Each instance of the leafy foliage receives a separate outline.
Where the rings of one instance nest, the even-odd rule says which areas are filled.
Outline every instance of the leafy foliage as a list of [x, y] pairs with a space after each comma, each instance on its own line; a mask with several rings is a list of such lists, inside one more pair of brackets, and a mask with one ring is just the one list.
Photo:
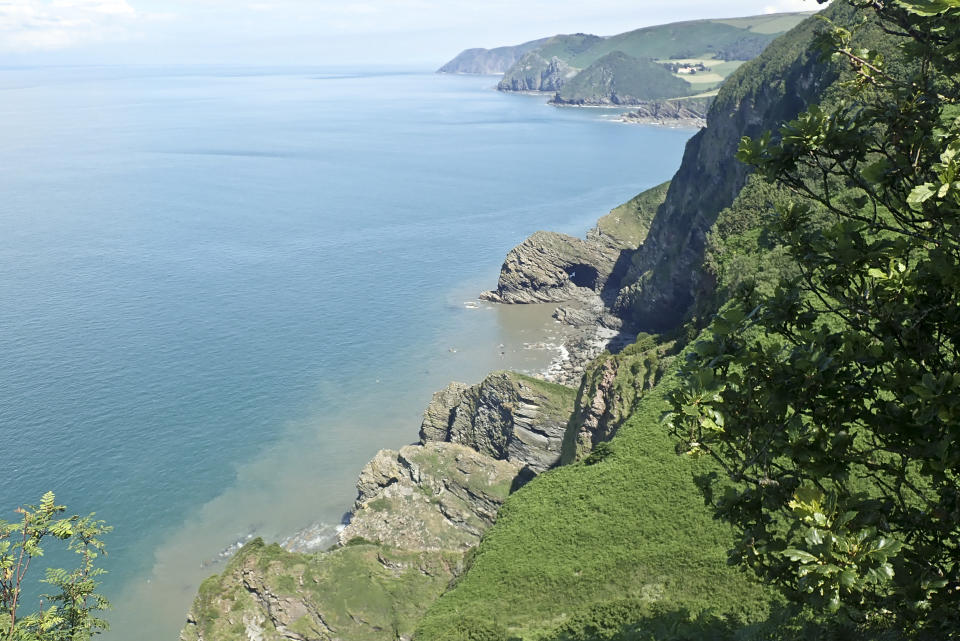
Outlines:
[[[30, 505], [16, 509], [21, 518], [20, 522], [10, 523], [0, 520], [0, 639], [7, 641], [82, 641], [107, 628], [107, 623], [96, 615], [110, 606], [105, 598], [96, 593], [97, 579], [105, 571], [94, 566], [96, 559], [106, 551], [100, 537], [112, 529], [91, 515], [86, 517], [73, 516], [60, 518], [67, 508], [56, 504], [54, 493], [44, 494], [39, 505]], [[45, 610], [42, 601], [38, 610], [27, 614], [22, 613], [23, 586], [32, 562], [43, 555], [43, 546], [48, 539], [59, 540], [79, 556], [80, 562], [76, 569], [47, 568], [43, 581], [58, 591], [44, 597], [50, 605]]]
[[800, 271], [794, 278], [783, 278], [772, 295], [739, 295], [713, 323], [711, 338], [698, 344], [685, 370], [685, 385], [671, 396], [673, 430], [688, 451], [707, 454], [723, 467], [726, 479], [717, 477], [707, 493], [720, 517], [736, 526], [740, 534], [731, 559], [750, 567], [794, 599], [828, 612], [841, 612], [855, 622], [953, 639], [960, 628], [960, 286], [960, 121], [956, 116], [960, 62], [960, 3], [956, 0], [850, 2], [866, 16], [871, 15], [900, 44], [897, 58], [852, 43], [857, 29], [833, 26], [820, 37], [820, 46], [854, 70], [843, 101], [808, 110], [773, 134], [742, 141], [739, 157], [794, 194], [791, 203], [779, 203], [776, 228]]

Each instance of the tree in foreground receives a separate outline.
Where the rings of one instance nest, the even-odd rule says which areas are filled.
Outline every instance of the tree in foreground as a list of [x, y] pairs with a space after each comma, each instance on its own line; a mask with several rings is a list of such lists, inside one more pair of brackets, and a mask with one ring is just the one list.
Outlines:
[[710, 328], [710, 338], [695, 345], [684, 370], [685, 385], [672, 398], [671, 428], [686, 451], [712, 456], [727, 474], [704, 488], [719, 517], [733, 524], [738, 535], [730, 560], [750, 567], [795, 600], [833, 614], [836, 620], [936, 638], [960, 638], [960, 109], [957, 104], [960, 73], [960, 0], [847, 0], [897, 48], [894, 57], [856, 46], [858, 29], [827, 24], [820, 45], [851, 67], [841, 100], [809, 110], [771, 136], [742, 140], [739, 158], [795, 194], [794, 203], [779, 209], [775, 228], [796, 263], [799, 277], [781, 283], [776, 294], [764, 300], [746, 290], [724, 308]]
[[[96, 593], [97, 579], [105, 571], [95, 566], [96, 559], [106, 551], [100, 537], [111, 530], [103, 521], [93, 519], [94, 515], [61, 517], [67, 508], [56, 504], [54, 494], [50, 491], [42, 497], [40, 504], [17, 508], [20, 521], [11, 523], [0, 520], [0, 641], [84, 641], [108, 627], [106, 623], [96, 615], [110, 606], [105, 598]], [[79, 557], [78, 567], [72, 570], [47, 568], [42, 582], [52, 587], [55, 591], [42, 597], [39, 609], [26, 613], [23, 602], [24, 590], [31, 566], [43, 553], [43, 546], [51, 539], [58, 540]]]

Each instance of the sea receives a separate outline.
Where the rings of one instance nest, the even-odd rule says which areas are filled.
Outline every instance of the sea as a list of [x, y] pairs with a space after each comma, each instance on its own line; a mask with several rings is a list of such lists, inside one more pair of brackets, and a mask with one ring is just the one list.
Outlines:
[[[583, 235], [601, 215], [645, 189], [671, 178], [692, 130], [619, 124], [609, 110], [553, 108], [544, 97], [496, 93], [496, 77], [439, 75], [423, 70], [305, 67], [0, 67], [0, 519], [16, 520], [14, 509], [52, 490], [72, 514], [94, 513], [110, 524], [101, 590], [113, 603], [107, 640], [175, 641], [200, 581], [221, 570], [232, 549], [256, 536], [276, 542], [306, 527], [328, 533], [353, 505], [357, 472], [377, 450], [414, 443], [426, 403], [451, 380], [475, 383], [493, 369], [543, 370], [558, 353], [550, 306], [500, 306], [477, 302], [479, 292], [493, 288], [507, 250], [538, 229]], [[65, 565], [74, 559], [51, 546], [42, 562]]]

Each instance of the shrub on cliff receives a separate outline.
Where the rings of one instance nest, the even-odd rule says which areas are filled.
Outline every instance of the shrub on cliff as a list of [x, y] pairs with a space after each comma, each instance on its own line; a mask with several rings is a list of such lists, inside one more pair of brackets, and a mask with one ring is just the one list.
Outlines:
[[[39, 505], [30, 505], [16, 509], [21, 518], [18, 522], [10, 523], [0, 520], [0, 639], [7, 641], [83, 641], [109, 626], [96, 614], [110, 606], [105, 598], [97, 593], [97, 577], [105, 572], [95, 566], [95, 561], [105, 550], [100, 537], [112, 529], [91, 515], [86, 517], [75, 516], [60, 518], [67, 508], [56, 504], [54, 493], [48, 492], [43, 496]], [[39, 610], [25, 614], [23, 600], [24, 590], [31, 566], [37, 558], [43, 556], [43, 547], [52, 539], [62, 542], [68, 550], [77, 553], [81, 562], [74, 570], [47, 568], [42, 582], [53, 587], [57, 592], [43, 597], [49, 605], [45, 610], [41, 599]]]
[[712, 324], [712, 338], [698, 344], [686, 370], [686, 385], [672, 397], [674, 431], [691, 451], [710, 455], [726, 472], [706, 493], [720, 517], [737, 527], [739, 538], [731, 560], [750, 567], [793, 599], [859, 623], [944, 638], [960, 636], [960, 259], [960, 83], [960, 0], [899, 0], [887, 3], [850, 1], [901, 43], [894, 58], [851, 44], [852, 29], [836, 27], [825, 32], [821, 46], [853, 67], [844, 101], [810, 110], [783, 126], [777, 135], [741, 142], [740, 158], [794, 193], [793, 202], [780, 205], [777, 228], [801, 273], [781, 282], [772, 296], [742, 295]]

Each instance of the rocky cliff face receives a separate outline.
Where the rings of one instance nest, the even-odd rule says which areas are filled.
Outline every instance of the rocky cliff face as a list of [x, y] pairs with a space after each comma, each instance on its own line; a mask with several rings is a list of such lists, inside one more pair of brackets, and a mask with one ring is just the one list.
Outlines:
[[584, 240], [553, 232], [537, 232], [509, 252], [502, 266], [497, 289], [483, 294], [482, 298], [495, 302], [520, 303], [562, 302], [599, 293], [603, 290], [616, 267], [622, 247], [601, 242], [602, 239]]
[[625, 347], [616, 354], [605, 352], [587, 366], [578, 392], [576, 406], [565, 434], [562, 451], [561, 464], [565, 465], [581, 460], [588, 455], [601, 443], [611, 440], [619, 428], [631, 414], [644, 394], [656, 385], [673, 362], [673, 344], [659, 344], [650, 336], [642, 333], [634, 343]]
[[707, 115], [708, 125], [688, 142], [681, 167], [673, 179], [665, 201], [655, 218], [642, 248], [633, 258], [621, 281], [615, 311], [638, 329], [660, 331], [677, 325], [693, 301], [698, 289], [706, 286], [701, 268], [707, 233], [721, 210], [730, 205], [746, 182], [750, 169], [735, 159], [740, 137], [760, 135], [774, 124], [790, 119], [821, 98], [823, 92], [837, 77], [836, 67], [821, 61], [810, 43], [819, 23], [808, 21], [798, 26], [792, 36], [775, 41], [760, 57], [744, 65], [725, 83]]
[[342, 545], [358, 538], [401, 549], [422, 551], [465, 550], [477, 544], [483, 532], [493, 524], [500, 506], [507, 496], [522, 467], [520, 463], [494, 459], [468, 447], [454, 443], [428, 443], [422, 446], [410, 445], [398, 451], [382, 450], [362, 471], [357, 484], [359, 493], [350, 522], [338, 536]]
[[463, 444], [489, 457], [528, 467], [538, 474], [558, 462], [564, 433], [574, 405], [574, 389], [509, 372], [499, 372], [490, 375], [479, 384], [470, 387], [455, 383], [435, 395], [425, 414], [420, 433], [421, 442], [426, 445], [436, 442], [449, 442]]
[[712, 99], [707, 98], [703, 99], [683, 99], [664, 101], [647, 101], [635, 106], [634, 110], [621, 116], [622, 122], [642, 124], [655, 124], [669, 126], [688, 126], [701, 128], [707, 125], [706, 116]]
[[565, 83], [577, 74], [578, 70], [556, 56], [545, 58], [536, 51], [531, 51], [525, 55], [512, 67], [505, 74], [504, 78], [499, 82], [498, 87], [499, 91], [524, 91], [555, 92], [560, 90]]

